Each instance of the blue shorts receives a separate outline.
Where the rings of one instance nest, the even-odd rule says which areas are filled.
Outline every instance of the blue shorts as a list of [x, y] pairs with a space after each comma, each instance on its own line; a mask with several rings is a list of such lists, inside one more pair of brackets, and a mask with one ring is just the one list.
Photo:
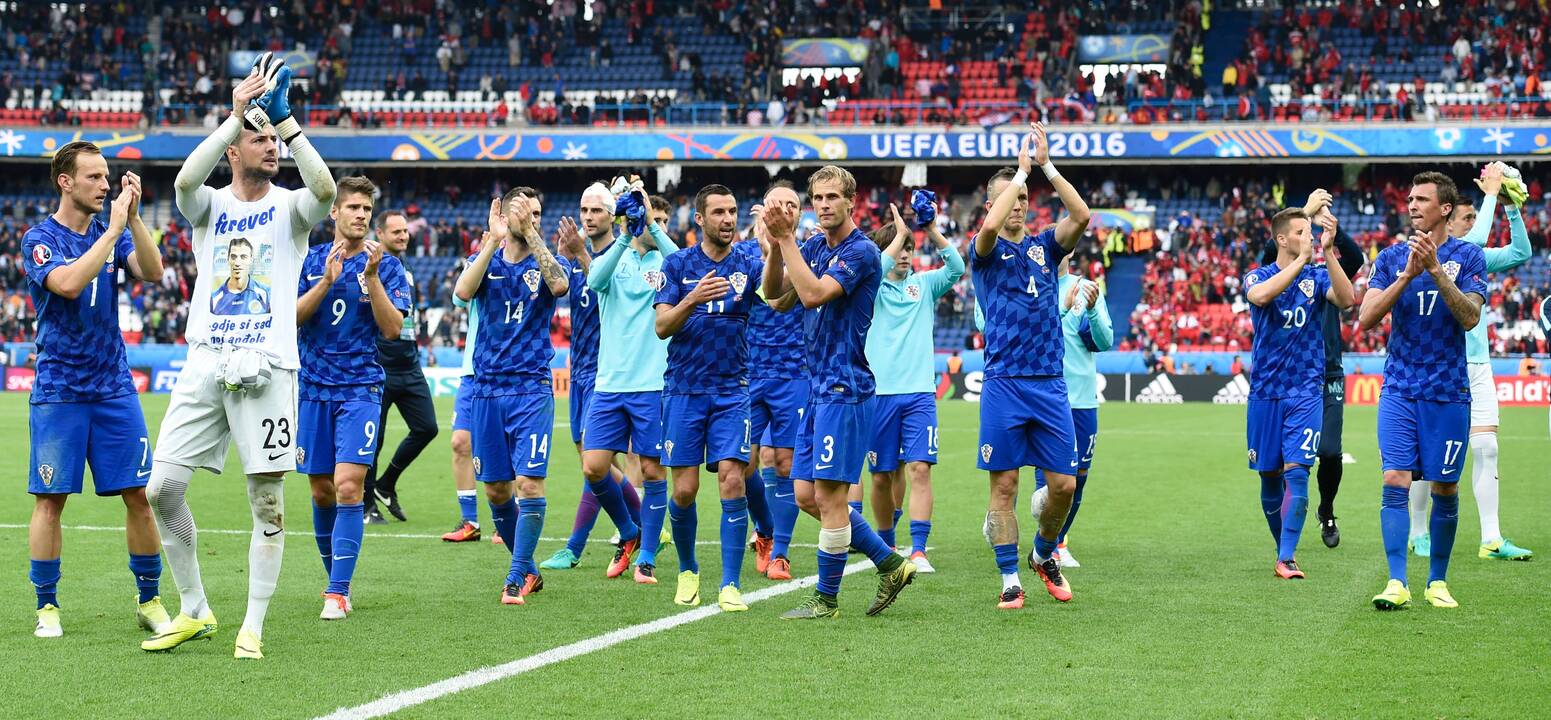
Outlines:
[[312, 475], [333, 475], [337, 464], [348, 463], [368, 466], [373, 465], [380, 434], [381, 403], [363, 400], [335, 401], [300, 400], [298, 407], [297, 472]]
[[809, 385], [807, 378], [792, 379], [769, 379], [753, 381], [749, 387], [751, 432], [751, 437], [759, 438], [761, 446], [795, 449], [795, 441], [800, 420], [798, 412], [806, 407]]
[[663, 445], [662, 465], [666, 467], [691, 467], [706, 463], [713, 465], [723, 460], [747, 461], [751, 451], [749, 411], [750, 399], [745, 392], [720, 394], [663, 395], [662, 425]]
[[133, 394], [96, 402], [65, 402], [32, 404], [29, 411], [30, 454], [28, 492], [32, 494], [77, 494], [83, 491], [85, 466], [90, 465], [96, 495], [116, 495], [127, 489], [145, 487], [149, 481], [151, 455], [148, 435], [138, 395]]
[[594, 393], [594, 382], [593, 378], [578, 379], [573, 377], [570, 385], [569, 398], [569, 418], [570, 432], [573, 444], [580, 444], [583, 439], [589, 405]]
[[459, 431], [470, 431], [472, 427], [472, 375], [464, 375], [455, 398], [455, 402], [451, 425], [454, 432]]
[[1071, 413], [1064, 378], [995, 377], [985, 380], [982, 390], [977, 468], [989, 471], [1006, 471], [1028, 466], [1059, 473], [1073, 473], [1078, 467]]
[[894, 395], [879, 395], [874, 398], [874, 418], [868, 452], [869, 472], [878, 473], [893, 472], [902, 462], [923, 462], [936, 465], [938, 452], [938, 432], [935, 393], [913, 393]]
[[472, 398], [472, 447], [475, 478], [481, 482], [511, 482], [518, 476], [534, 478], [546, 478], [554, 416], [554, 397], [550, 394], [530, 393]]
[[1467, 446], [1470, 423], [1470, 403], [1416, 400], [1381, 393], [1377, 415], [1377, 432], [1383, 471], [1400, 470], [1414, 472], [1413, 480], [1453, 483], [1459, 480], [1464, 464], [1464, 450]]
[[620, 393], [598, 391], [593, 393], [587, 407], [586, 432], [583, 438], [583, 450], [609, 450], [617, 453], [633, 452], [642, 457], [657, 459], [661, 456], [663, 447], [661, 421], [662, 395], [660, 391]]
[[809, 402], [801, 413], [791, 474], [793, 479], [834, 481], [852, 484], [859, 482], [874, 410], [874, 397], [857, 403]]
[[1075, 408], [1071, 410], [1076, 444], [1078, 469], [1086, 470], [1091, 468], [1097, 439], [1099, 433], [1097, 408]]
[[1306, 397], [1273, 399], [1248, 399], [1246, 414], [1246, 431], [1249, 469], [1259, 472], [1280, 472], [1285, 465], [1313, 466], [1319, 452], [1324, 406], [1322, 395], [1311, 395]]

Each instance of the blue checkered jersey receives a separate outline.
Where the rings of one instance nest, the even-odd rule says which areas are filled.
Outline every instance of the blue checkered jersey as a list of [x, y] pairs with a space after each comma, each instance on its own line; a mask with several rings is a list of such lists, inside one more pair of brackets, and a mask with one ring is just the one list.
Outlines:
[[[763, 298], [762, 279], [756, 282], [756, 292], [759, 300], [750, 311], [746, 335], [751, 359], [750, 380], [786, 380], [806, 377], [804, 350], [802, 342], [804, 308], [799, 302], [786, 312], [775, 312]], [[758, 241], [748, 240], [733, 244], [734, 251], [747, 253], [755, 259], [762, 259]]]
[[[1439, 297], [1437, 284], [1430, 273], [1424, 272], [1409, 283], [1392, 309], [1382, 393], [1393, 393], [1398, 397], [1444, 402], [1467, 402], [1471, 400], [1466, 353], [1466, 333]], [[1461, 292], [1486, 296], [1484, 253], [1480, 247], [1450, 237], [1437, 251], [1438, 262]], [[1376, 259], [1368, 281], [1370, 290], [1382, 291], [1396, 281], [1409, 259], [1410, 249], [1407, 244], [1397, 243], [1382, 251]]]
[[664, 280], [656, 295], [655, 304], [675, 306], [696, 287], [702, 277], [709, 272], [728, 280], [731, 286], [729, 294], [722, 298], [695, 306], [686, 322], [669, 340], [665, 389], [668, 394], [720, 394], [746, 389], [749, 381], [746, 330], [752, 308], [762, 304], [755, 294], [763, 273], [763, 263], [757, 253], [731, 252], [719, 262], [709, 257], [701, 244], [666, 257], [662, 267]]
[[[1250, 398], [1260, 400], [1307, 397], [1322, 395], [1325, 364], [1325, 345], [1322, 325], [1330, 282], [1328, 271], [1324, 268], [1305, 265], [1291, 285], [1263, 307], [1250, 304], [1250, 314], [1253, 325], [1252, 368]], [[1270, 279], [1282, 270], [1275, 262], [1247, 272], [1241, 282], [1245, 290]]]
[[844, 294], [828, 303], [804, 313], [804, 341], [810, 378], [810, 399], [827, 402], [862, 402], [875, 395], [875, 379], [865, 356], [866, 339], [872, 324], [875, 300], [881, 280], [880, 248], [858, 229], [853, 229], [852, 233], [832, 248], [822, 232], [811, 237], [801, 246], [802, 256], [817, 277], [834, 277], [844, 289]]
[[[485, 277], [474, 297], [479, 318], [479, 335], [474, 354], [473, 396], [482, 397], [551, 392], [552, 376], [550, 365], [554, 355], [549, 326], [558, 300], [544, 281], [536, 259], [531, 254], [516, 263], [508, 262], [500, 250], [491, 257]], [[571, 264], [563, 258], [555, 258], [564, 271], [570, 276]]]
[[984, 377], [1059, 377], [1063, 375], [1064, 339], [1060, 318], [1058, 267], [1068, 252], [1056, 240], [1054, 227], [1014, 243], [999, 236], [990, 255], [983, 257], [971, 249], [971, 266], [978, 304], [984, 311], [985, 356]]
[[[342, 260], [342, 271], [311, 318], [298, 328], [298, 347], [301, 357], [299, 399], [321, 401], [379, 400], [385, 373], [378, 358], [376, 342], [380, 334], [373, 315], [364, 272], [369, 257], [364, 250]], [[378, 275], [390, 301], [402, 313], [410, 309], [410, 291], [402, 263], [398, 258], [385, 254], [378, 265]], [[311, 247], [303, 261], [297, 294], [304, 294], [323, 280], [332, 242]]]
[[37, 363], [31, 400], [33, 404], [59, 402], [94, 402], [136, 393], [127, 363], [125, 346], [118, 325], [117, 269], [125, 266], [133, 250], [132, 237], [127, 230], [115, 241], [114, 249], [97, 275], [74, 301], [47, 290], [46, 276], [82, 256], [108, 229], [104, 219], [93, 217], [84, 236], [74, 232], [50, 217], [27, 231], [23, 239], [24, 261], [29, 289], [37, 316]]
[[[596, 376], [598, 365], [600, 323], [598, 294], [587, 285], [586, 272], [578, 262], [571, 267], [568, 295], [571, 322], [570, 373], [572, 381], [592, 382]], [[590, 254], [594, 260], [604, 253], [594, 252]]]

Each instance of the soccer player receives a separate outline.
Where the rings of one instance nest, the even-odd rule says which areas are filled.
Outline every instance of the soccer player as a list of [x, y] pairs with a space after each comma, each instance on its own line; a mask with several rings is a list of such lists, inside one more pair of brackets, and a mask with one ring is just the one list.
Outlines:
[[[1043, 471], [1047, 484], [1047, 500], [1028, 560], [1054, 598], [1066, 603], [1073, 595], [1054, 555], [1073, 498], [1077, 460], [1068, 392], [1063, 375], [1063, 345], [1056, 269], [1075, 246], [1088, 224], [1091, 213], [1080, 195], [1049, 160], [1044, 127], [1035, 123], [1021, 145], [1017, 172], [1004, 168], [993, 175], [987, 186], [988, 217], [976, 237], [970, 263], [985, 320], [986, 347], [978, 467], [989, 472], [991, 491], [984, 529], [1003, 579], [998, 608], [1021, 609], [1025, 596], [1018, 573], [1019, 537], [1015, 510], [1019, 469], [1027, 465]], [[1055, 225], [1030, 236], [1025, 225], [1028, 203], [1027, 175], [1038, 164], [1069, 213]]]
[[[749, 353], [751, 439], [756, 441], [750, 456], [751, 463], [758, 461], [759, 472], [746, 473], [746, 490], [755, 527], [756, 571], [773, 580], [791, 580], [789, 547], [799, 511], [791, 476], [797, 430], [807, 402], [808, 386], [803, 346], [793, 340], [802, 336], [804, 312], [793, 289], [781, 297], [764, 297], [761, 282], [760, 300], [750, 312], [747, 334]], [[779, 204], [795, 217], [801, 213], [801, 200], [788, 182], [779, 181], [767, 191], [762, 204], [750, 210], [755, 219], [752, 235], [756, 242], [734, 245], [758, 251], [763, 262], [779, 261], [762, 221], [764, 209]], [[761, 534], [762, 514], [769, 514], [769, 536]], [[765, 495], [765, 510], [760, 509], [760, 494]]]
[[[180, 613], [169, 629], [141, 643], [145, 651], [169, 651], [189, 640], [212, 636], [218, 624], [207, 602], [199, 570], [196, 527], [185, 496], [195, 468], [221, 472], [230, 446], [234, 442], [245, 474], [254, 527], [249, 552], [247, 613], [236, 640], [235, 657], [261, 659], [263, 623], [280, 569], [284, 542], [283, 477], [296, 468], [297, 292], [310, 229], [330, 212], [337, 187], [326, 165], [291, 116], [287, 98], [292, 71], [268, 54], [260, 57], [253, 72], [233, 89], [233, 114], [189, 156], [175, 180], [177, 208], [193, 225], [193, 247], [201, 272], [196, 276], [186, 333], [189, 354], [159, 431], [148, 492], [165, 551], [181, 596]], [[254, 247], [252, 278], [269, 278], [269, 307], [239, 315], [224, 315], [198, 298], [213, 297], [212, 286], [223, 276], [230, 246], [241, 239]], [[280, 167], [278, 140], [287, 144], [307, 188], [296, 192], [271, 184]], [[231, 166], [232, 182], [218, 191], [203, 184], [224, 154]]]
[[1372, 599], [1378, 609], [1399, 609], [1410, 603], [1406, 569], [1407, 501], [1411, 481], [1432, 481], [1431, 564], [1424, 597], [1437, 608], [1459, 607], [1446, 585], [1446, 575], [1458, 521], [1458, 484], [1470, 423], [1470, 393], [1464, 334], [1479, 322], [1486, 287], [1484, 253], [1476, 246], [1448, 236], [1446, 222], [1458, 200], [1456, 185], [1443, 173], [1425, 172], [1415, 176], [1407, 201], [1413, 231], [1408, 243], [1389, 246], [1377, 256], [1358, 318], [1363, 330], [1376, 328], [1386, 315], [1392, 316], [1378, 412], [1378, 438], [1383, 470], [1381, 525], [1390, 578], [1384, 590]]
[[843, 168], [827, 164], [809, 177], [808, 192], [821, 230], [799, 246], [795, 236], [798, 214], [780, 202], [765, 207], [763, 220], [772, 244], [779, 248], [780, 260], [765, 263], [763, 281], [765, 297], [781, 297], [794, 288], [801, 303], [814, 313], [804, 323], [804, 345], [811, 374], [809, 399], [801, 417], [792, 474], [799, 506], [820, 520], [817, 587], [814, 594], [780, 617], [784, 619], [814, 619], [838, 617], [837, 599], [848, 551], [852, 546], [869, 557], [878, 568], [879, 588], [867, 615], [882, 613], [914, 578], [916, 566], [894, 553], [859, 513], [847, 506], [848, 487], [858, 482], [866, 447], [876, 383], [864, 353], [881, 275], [880, 249], [857, 228], [852, 218], [856, 192], [856, 178]]
[[268, 312], [270, 304], [270, 289], [251, 277], [255, 259], [253, 244], [245, 238], [235, 238], [228, 245], [226, 259], [229, 273], [227, 279], [216, 288], [212, 296], [212, 313], [219, 315], [241, 315]]
[[[580, 459], [589, 403], [595, 391], [600, 328], [598, 294], [587, 285], [586, 278], [592, 262], [603, 253], [593, 248], [611, 246], [615, 242], [614, 227], [615, 198], [600, 184], [594, 184], [584, 193], [579, 206], [582, 230], [569, 216], [561, 219], [558, 245], [561, 252], [572, 264], [569, 297], [571, 327], [569, 412], [571, 436]], [[568, 543], [539, 565], [543, 570], [566, 570], [577, 567], [601, 508], [598, 494], [592, 491], [590, 483], [585, 482]], [[614, 465], [607, 470], [608, 481], [616, 484], [633, 522], [639, 525], [641, 501], [636, 489]], [[615, 493], [604, 484], [600, 488], [611, 501]], [[628, 565], [628, 558], [619, 568], [619, 575]]]
[[135, 618], [143, 629], [161, 633], [171, 623], [158, 595], [161, 566], [158, 535], [144, 488], [149, 474], [149, 439], [118, 324], [118, 268], [125, 268], [133, 278], [157, 283], [163, 272], [160, 251], [139, 214], [140, 180], [133, 172], [124, 174], [106, 222], [99, 216], [111, 188], [108, 166], [98, 146], [78, 140], [57, 149], [51, 164], [52, 182], [60, 197], [56, 213], [26, 232], [22, 245], [30, 295], [37, 312], [37, 364], [29, 415], [30, 458], [28, 490], [35, 498], [28, 534], [31, 579], [37, 595], [36, 637], [49, 638], [62, 636], [57, 586], [61, 576], [61, 513], [69, 496], [83, 491], [85, 466], [90, 466], [97, 495], [119, 495], [125, 504], [129, 565], [139, 590]]
[[[615, 199], [614, 214], [625, 213], [627, 232], [619, 235], [601, 257], [593, 259], [586, 282], [598, 294], [601, 330], [597, 379], [587, 415], [582, 457], [584, 476], [622, 535], [607, 577], [618, 577], [629, 564], [634, 551], [641, 550], [633, 576], [637, 583], [656, 584], [655, 566], [668, 500], [667, 482], [660, 460], [662, 450], [661, 429], [662, 393], [667, 362], [667, 342], [656, 335], [654, 301], [664, 279], [661, 270], [664, 259], [678, 250], [657, 223], [648, 221], [645, 194], [633, 189]], [[615, 505], [617, 484], [606, 484], [616, 454], [634, 451], [641, 459], [644, 493], [641, 526], [635, 529], [622, 501]], [[586, 194], [614, 196], [600, 184], [594, 184]]]
[[[464, 301], [454, 295], [453, 304], [467, 311], [467, 327], [461, 371], [461, 380], [455, 399], [454, 410], [451, 420], [452, 433], [450, 443], [452, 454], [451, 464], [455, 487], [455, 493], [460, 512], [459, 520], [452, 530], [441, 536], [444, 542], [477, 542], [482, 538], [478, 517], [478, 500], [473, 465], [472, 438], [472, 401], [474, 364], [479, 326], [479, 313], [476, 300]], [[494, 541], [501, 542], [498, 534]]]
[[378, 362], [386, 371], [380, 419], [377, 426], [381, 432], [386, 428], [389, 408], [396, 405], [408, 428], [408, 433], [398, 446], [381, 478], [377, 476], [383, 445], [380, 441], [372, 466], [368, 469], [365, 485], [368, 523], [378, 524], [384, 522], [378, 503], [399, 521], [406, 520], [397, 491], [397, 483], [403, 472], [437, 436], [439, 430], [430, 391], [420, 363], [418, 340], [419, 319], [415, 299], [417, 288], [412, 274], [402, 263], [409, 239], [407, 219], [401, 211], [389, 211], [378, 216], [376, 233], [384, 252], [398, 260], [403, 270], [409, 310], [404, 316], [400, 329], [394, 336], [377, 340]]
[[714, 183], [701, 189], [695, 197], [695, 220], [702, 230], [701, 242], [664, 260], [662, 285], [656, 293], [656, 335], [669, 341], [663, 412], [663, 465], [671, 469], [673, 488], [668, 512], [681, 567], [674, 602], [691, 607], [700, 603], [699, 570], [695, 549], [698, 524], [695, 499], [699, 489], [699, 468], [703, 463], [716, 466], [721, 507], [722, 571], [717, 605], [725, 612], [747, 611], [740, 592], [740, 576], [749, 521], [749, 506], [743, 480], [751, 450], [746, 330], [750, 310], [758, 302], [750, 280], [763, 275], [762, 261], [751, 253], [733, 251], [737, 230], [737, 202], [730, 189]]
[[[1352, 284], [1339, 263], [1332, 263], [1335, 233], [1327, 229], [1320, 239], [1327, 258], [1326, 268], [1312, 267], [1313, 244], [1310, 218], [1302, 208], [1288, 208], [1272, 217], [1272, 234], [1278, 250], [1276, 262], [1249, 271], [1242, 281], [1254, 328], [1252, 359], [1254, 369], [1246, 415], [1249, 467], [1261, 477], [1261, 505], [1278, 553], [1274, 573], [1282, 579], [1303, 579], [1305, 575], [1294, 558], [1307, 511], [1309, 470], [1318, 455], [1323, 416], [1322, 376], [1325, 346], [1320, 324], [1327, 303], [1344, 310], [1355, 302]], [[1326, 201], [1319, 203], [1317, 212], [1327, 213]]]
[[[1471, 394], [1470, 450], [1473, 457], [1471, 482], [1479, 513], [1482, 539], [1477, 555], [1484, 559], [1530, 560], [1534, 552], [1516, 545], [1501, 535], [1498, 513], [1499, 500], [1497, 432], [1499, 413], [1487, 342], [1487, 323], [1481, 322], [1467, 333], [1466, 342]], [[1486, 166], [1477, 182], [1485, 194], [1480, 214], [1470, 205], [1463, 202], [1454, 209], [1449, 222], [1450, 235], [1484, 248], [1485, 272], [1505, 272], [1523, 264], [1533, 255], [1520, 209], [1504, 194], [1504, 212], [1509, 222], [1511, 242], [1508, 247], [1486, 248], [1504, 179], [1502, 163], [1491, 163]], [[1429, 485], [1417, 482], [1410, 488], [1410, 544], [1414, 552], [1425, 557], [1431, 554], [1426, 518]]]
[[873, 514], [884, 543], [895, 548], [895, 532], [902, 508], [895, 504], [895, 486], [909, 476], [911, 549], [908, 556], [921, 574], [935, 572], [925, 553], [931, 527], [932, 495], [931, 472], [937, 461], [939, 436], [936, 407], [933, 333], [937, 302], [965, 272], [964, 258], [935, 227], [936, 197], [931, 191], [917, 190], [912, 197], [916, 226], [928, 235], [945, 266], [923, 273], [914, 273], [911, 260], [915, 249], [914, 236], [895, 206], [891, 206], [894, 222], [877, 230], [883, 276], [875, 301], [873, 323], [866, 339], [866, 357], [878, 380], [868, 455], [872, 480]]
[[511, 552], [510, 568], [500, 599], [502, 604], [523, 605], [527, 596], [542, 589], [544, 584], [532, 557], [542, 529], [546, 507], [544, 482], [547, 472], [554, 408], [550, 362], [554, 353], [548, 332], [557, 298], [568, 293], [570, 264], [554, 256], [544, 243], [529, 208], [530, 199], [514, 188], [492, 203], [489, 219], [490, 231], [457, 280], [454, 296], [466, 302], [477, 299], [482, 338], [475, 352], [471, 416], [473, 464], [476, 479], [484, 484], [497, 533]]
[[[1113, 328], [1106, 301], [1097, 284], [1073, 273], [1073, 262], [1062, 262], [1058, 291], [1061, 298], [1061, 321], [1064, 340], [1063, 377], [1066, 381], [1078, 459], [1072, 503], [1058, 538], [1057, 561], [1061, 567], [1081, 567], [1066, 545], [1067, 535], [1081, 506], [1084, 490], [1091, 470], [1098, 433], [1098, 398], [1095, 353], [1109, 350], [1113, 345]], [[1036, 471], [1037, 496], [1030, 505], [1036, 509], [1048, 500], [1043, 472]]]
[[367, 238], [376, 186], [363, 176], [340, 179], [331, 214], [335, 222], [334, 242], [311, 247], [303, 263], [296, 307], [299, 348], [308, 360], [301, 368], [297, 436], [297, 471], [308, 475], [312, 490], [314, 534], [328, 580], [321, 619], [343, 620], [351, 609], [350, 584], [360, 555], [364, 526], [364, 480], [380, 440], [384, 370], [377, 360], [376, 339], [397, 337], [412, 305], [401, 261]]

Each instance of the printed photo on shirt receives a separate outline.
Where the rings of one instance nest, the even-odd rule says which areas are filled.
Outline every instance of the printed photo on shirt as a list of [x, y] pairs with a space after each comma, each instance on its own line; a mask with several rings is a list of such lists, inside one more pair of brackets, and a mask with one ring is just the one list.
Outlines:
[[216, 249], [214, 272], [221, 281], [213, 290], [211, 300], [211, 312], [216, 315], [258, 315], [271, 313], [270, 272], [273, 260], [273, 248], [264, 242], [255, 243], [247, 238], [238, 237], [230, 240], [224, 249]]

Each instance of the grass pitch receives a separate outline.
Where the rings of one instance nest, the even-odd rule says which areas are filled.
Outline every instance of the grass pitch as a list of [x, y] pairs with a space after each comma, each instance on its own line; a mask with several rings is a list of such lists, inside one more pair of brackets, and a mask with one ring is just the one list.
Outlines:
[[[1461, 610], [1435, 610], [1420, 599], [1426, 560], [1412, 557], [1413, 609], [1379, 614], [1368, 603], [1386, 579], [1378, 526], [1379, 475], [1372, 408], [1348, 408], [1344, 444], [1353, 457], [1336, 507], [1344, 537], [1339, 549], [1325, 549], [1311, 518], [1299, 553], [1307, 581], [1277, 581], [1254, 474], [1244, 468], [1243, 407], [1111, 405], [1101, 410], [1101, 441], [1070, 547], [1084, 566], [1069, 573], [1076, 599], [1064, 606], [1048, 598], [1026, 568], [1027, 607], [1014, 613], [995, 609], [999, 581], [981, 530], [988, 482], [973, 466], [979, 406], [951, 401], [941, 405], [942, 462], [935, 475], [934, 575], [920, 577], [882, 617], [862, 616], [876, 584], [869, 569], [846, 578], [838, 621], [808, 624], [777, 621], [804, 591], [773, 597], [741, 615], [719, 615], [399, 711], [394, 717], [577, 717], [662, 716], [877, 717], [907, 711], [923, 717], [1542, 717], [1551, 703], [1551, 558], [1516, 564], [1476, 559], [1477, 509], [1467, 487], [1450, 581]], [[399, 484], [410, 522], [368, 528], [349, 620], [327, 624], [317, 618], [324, 576], [312, 539], [307, 483], [295, 474], [287, 481], [287, 558], [266, 627], [264, 662], [234, 661], [231, 648], [245, 608], [249, 515], [235, 457], [226, 476], [197, 475], [191, 491], [206, 589], [222, 628], [212, 641], [191, 643], [166, 656], [142, 653], [122, 531], [123, 514], [119, 500], [85, 495], [66, 505], [61, 592], [65, 638], [32, 638], [34, 599], [26, 575], [26, 395], [0, 393], [0, 418], [18, 439], [0, 463], [16, 488], [0, 519], [8, 581], [0, 586], [0, 607], [10, 608], [0, 640], [8, 671], [0, 676], [0, 717], [312, 717], [683, 611], [672, 603], [675, 554], [669, 546], [659, 555], [664, 583], [650, 588], [602, 577], [611, 548], [593, 543], [576, 571], [546, 573], [547, 589], [522, 608], [497, 604], [508, 556], [489, 542], [452, 546], [435, 540], [455, 519], [446, 429]], [[1501, 443], [1502, 527], [1520, 545], [1551, 554], [1546, 409], [1504, 408]], [[582, 484], [573, 450], [562, 440], [551, 463], [546, 539], [566, 536]], [[714, 601], [719, 548], [700, 545], [703, 596]], [[717, 539], [714, 481], [702, 489], [701, 541]], [[164, 396], [143, 396], [153, 438], [166, 405]], [[794, 574], [813, 574], [813, 549], [793, 548]], [[817, 524], [803, 517], [794, 542], [814, 543]], [[746, 559], [745, 592], [769, 586]], [[163, 596], [176, 613], [177, 589], [166, 572]], [[1019, 513], [1025, 552], [1034, 524]], [[540, 560], [560, 545], [554, 539], [539, 544]], [[404, 432], [395, 419], [386, 438], [395, 444]], [[437, 402], [444, 423], [452, 408], [446, 398]], [[594, 539], [612, 532], [605, 516]]]

